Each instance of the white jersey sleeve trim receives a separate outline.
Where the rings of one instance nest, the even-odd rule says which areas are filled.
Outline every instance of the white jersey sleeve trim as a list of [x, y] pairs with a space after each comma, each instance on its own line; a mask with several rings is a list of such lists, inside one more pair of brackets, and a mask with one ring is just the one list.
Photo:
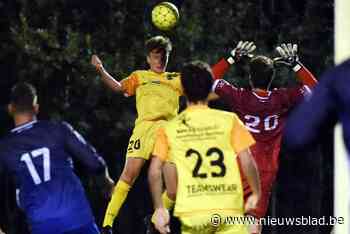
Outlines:
[[301, 65], [298, 64], [296, 65], [292, 68], [294, 72], [297, 72], [302, 68]]
[[218, 79], [216, 80], [215, 80], [212, 86], [212, 90], [211, 91], [215, 93], [216, 88], [218, 84], [222, 79]]

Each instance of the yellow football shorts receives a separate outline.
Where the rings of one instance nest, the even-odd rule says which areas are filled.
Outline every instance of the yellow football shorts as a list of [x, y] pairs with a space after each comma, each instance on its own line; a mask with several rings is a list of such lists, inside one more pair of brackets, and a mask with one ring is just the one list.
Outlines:
[[211, 219], [212, 215], [196, 215], [194, 216], [181, 217], [180, 219], [181, 223], [181, 233], [184, 234], [214, 234], [212, 233], [219, 234], [248, 234], [248, 232], [247, 225], [243, 224], [226, 224], [222, 223], [215, 225], [211, 222]]
[[155, 141], [156, 135], [157, 130], [164, 125], [164, 124], [168, 122], [164, 120], [160, 120], [156, 121], [144, 121], [137, 123], [137, 124], [133, 130], [132, 136], [130, 137], [126, 156], [127, 157], [144, 158], [142, 159], [148, 160], [153, 150]]

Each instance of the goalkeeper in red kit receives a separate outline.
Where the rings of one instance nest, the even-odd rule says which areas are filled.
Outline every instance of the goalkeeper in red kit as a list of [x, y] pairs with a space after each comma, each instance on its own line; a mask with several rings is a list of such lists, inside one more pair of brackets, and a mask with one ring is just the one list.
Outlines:
[[[259, 172], [261, 185], [261, 196], [256, 209], [249, 214], [259, 219], [266, 215], [267, 210], [272, 187], [278, 170], [280, 146], [281, 146], [282, 133], [289, 110], [299, 102], [303, 97], [309, 93], [311, 88], [317, 84], [317, 80], [305, 66], [300, 63], [298, 56], [298, 48], [296, 44], [282, 44], [275, 49], [280, 54], [278, 58], [272, 59], [265, 56], [254, 56], [251, 54], [256, 47], [253, 42], [239, 42], [235, 49], [231, 51], [231, 56], [227, 59], [222, 59], [218, 64], [213, 67], [213, 72], [219, 74], [230, 66], [234, 66], [236, 62], [245, 57], [250, 59], [249, 64], [249, 77], [250, 89], [238, 88], [224, 80], [218, 79], [214, 82], [213, 89], [214, 93], [224, 100], [229, 106], [232, 111], [236, 113], [254, 137], [256, 144], [251, 147], [252, 154], [257, 164]], [[294, 71], [301, 84], [295, 87], [272, 89], [270, 87], [276, 71], [275, 65], [285, 65]], [[262, 227], [258, 224], [250, 226], [250, 233], [261, 233]], [[244, 194], [245, 198], [251, 194], [251, 190], [243, 177], [244, 187]]]

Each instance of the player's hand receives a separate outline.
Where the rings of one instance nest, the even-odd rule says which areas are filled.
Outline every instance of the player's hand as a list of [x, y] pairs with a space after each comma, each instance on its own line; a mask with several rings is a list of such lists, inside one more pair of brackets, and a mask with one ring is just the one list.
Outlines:
[[247, 226], [248, 233], [258, 233], [260, 234], [261, 232], [261, 225], [259, 225], [259, 220], [255, 217], [251, 215], [247, 214], [249, 215], [245, 215], [245, 216], [249, 221], [248, 225]]
[[279, 56], [280, 57], [274, 58], [274, 64], [278, 65], [282, 65], [290, 67], [293, 67], [298, 64], [299, 60], [298, 53], [298, 46], [297, 44], [287, 43], [282, 43], [281, 45], [276, 47], [276, 51], [278, 52]]
[[255, 210], [259, 199], [259, 196], [258, 195], [253, 193], [254, 194], [252, 194], [248, 197], [246, 202], [245, 203], [245, 214], [249, 214], [254, 212], [251, 211]]
[[170, 220], [170, 216], [168, 210], [164, 208], [159, 208], [157, 209], [156, 209], [153, 216], [155, 224], [154, 222], [155, 227], [161, 234], [165, 234], [170, 233], [170, 228], [169, 224]]
[[244, 57], [250, 58], [254, 57], [253, 52], [256, 48], [254, 42], [248, 41], [239, 41], [239, 42], [236, 46], [230, 53], [231, 57], [230, 57], [226, 60], [231, 64], [239, 62]]
[[97, 55], [92, 55], [91, 59], [91, 63], [95, 68], [98, 72], [103, 66], [102, 62]]
[[6, 233], [1, 230], [3, 229], [0, 229], [0, 234], [4, 234]]
[[106, 226], [102, 228], [101, 233], [102, 234], [113, 234], [113, 232], [112, 227], [108, 226]]

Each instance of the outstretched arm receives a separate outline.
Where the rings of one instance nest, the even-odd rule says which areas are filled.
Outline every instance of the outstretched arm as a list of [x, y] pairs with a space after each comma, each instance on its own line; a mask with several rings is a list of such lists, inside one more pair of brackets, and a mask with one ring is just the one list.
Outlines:
[[218, 63], [217, 63], [212, 66], [213, 80], [222, 79], [225, 73], [229, 70], [230, 66], [229, 62], [224, 58], [221, 58]]
[[230, 52], [230, 56], [227, 58], [223, 58], [219, 60], [219, 62], [212, 66], [213, 79], [215, 80], [213, 86], [212, 91], [209, 95], [208, 100], [214, 100], [220, 97], [224, 99], [229, 102], [231, 102], [227, 100], [235, 100], [237, 88], [226, 81], [222, 80], [225, 73], [227, 72], [231, 65], [235, 64], [243, 58], [246, 57], [250, 58], [253, 57], [253, 51], [257, 48], [253, 42], [245, 41], [240, 41], [234, 49]]
[[244, 57], [248, 57], [249, 58], [253, 56], [252, 53], [256, 48], [255, 44], [253, 42], [247, 41], [240, 41], [236, 46], [230, 53], [230, 56], [227, 58], [223, 58], [219, 60], [219, 62], [212, 66], [212, 71], [214, 80], [218, 79], [222, 79], [224, 75], [228, 70], [230, 67], [230, 65], [232, 65], [237, 62]]
[[93, 55], [91, 59], [91, 63], [95, 68], [100, 75], [103, 82], [106, 85], [112, 90], [116, 92], [122, 92], [122, 86], [120, 82], [119, 82], [115, 79], [107, 72], [103, 66], [102, 62], [97, 55]]
[[320, 84], [315, 87], [315, 90], [311, 96], [300, 104], [291, 114], [288, 118], [284, 132], [284, 141], [287, 148], [291, 150], [302, 150], [311, 146], [319, 139], [322, 134], [332, 128], [337, 121], [338, 117], [336, 110], [336, 96], [333, 91], [334, 84], [337, 80], [339, 73], [336, 73], [333, 69], [321, 79]]
[[315, 88], [314, 87], [318, 82], [315, 77], [302, 63], [298, 62], [296, 66], [293, 67], [293, 69], [296, 73], [298, 80], [303, 84], [311, 88]]
[[302, 82], [302, 84], [308, 86], [309, 88], [313, 88], [317, 83], [317, 81], [314, 75], [299, 61], [298, 50], [298, 46], [297, 44], [287, 43], [282, 43], [280, 46], [276, 47], [276, 50], [279, 54], [281, 56], [274, 59], [274, 63], [277, 65], [284, 65], [291, 68], [296, 73], [298, 80]]

